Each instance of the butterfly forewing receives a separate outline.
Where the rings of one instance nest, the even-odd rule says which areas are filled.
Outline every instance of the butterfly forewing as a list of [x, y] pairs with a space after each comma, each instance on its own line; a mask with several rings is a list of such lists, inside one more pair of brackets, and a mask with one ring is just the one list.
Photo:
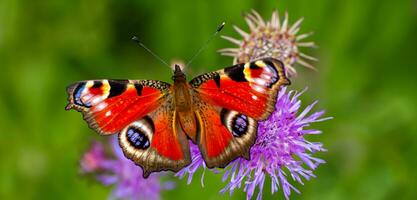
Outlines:
[[133, 121], [142, 117], [159, 107], [161, 102], [169, 93], [170, 84], [159, 81], [141, 80], [137, 81], [133, 80], [91, 80], [87, 81], [83, 81], [73, 84], [67, 88], [69, 103], [66, 108], [67, 110], [72, 108], [83, 113], [84, 118], [92, 129], [101, 134], [112, 134], [117, 133]]
[[284, 66], [280, 61], [270, 58], [236, 65], [218, 71], [205, 74], [198, 76], [189, 82], [194, 89], [197, 96], [205, 102], [243, 113], [257, 120], [262, 120], [267, 118], [273, 110], [277, 93], [281, 85], [291, 84], [285, 75]]

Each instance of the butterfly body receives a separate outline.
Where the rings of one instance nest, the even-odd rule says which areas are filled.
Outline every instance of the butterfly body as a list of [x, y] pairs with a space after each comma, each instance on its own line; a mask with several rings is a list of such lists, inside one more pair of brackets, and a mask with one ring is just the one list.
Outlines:
[[249, 150], [256, 138], [257, 126], [257, 121], [267, 118], [273, 110], [277, 93], [281, 85], [287, 85], [290, 81], [286, 78], [283, 64], [279, 61], [271, 58], [267, 58], [248, 63], [235, 65], [221, 70], [200, 75], [188, 82], [185, 75], [179, 66], [175, 66], [172, 85], [161, 81], [145, 80], [95, 80], [78, 82], [68, 87], [69, 103], [66, 109], [75, 109], [83, 113], [85, 119], [91, 128], [102, 135], [119, 134], [119, 143], [125, 155], [144, 169], [144, 178], [152, 172], [164, 170], [177, 171], [191, 163], [188, 139], [198, 146], [208, 168], [217, 167], [224, 167], [231, 161], [240, 156], [249, 159]]
[[175, 106], [178, 118], [177, 122], [181, 127], [181, 128], [190, 139], [194, 142], [196, 141], [196, 133], [197, 129], [195, 117], [193, 107], [192, 95], [192, 91], [190, 85], [186, 81], [186, 77], [179, 66], [175, 65], [174, 75], [172, 78], [174, 82], [173, 87], [173, 93], [175, 104]]

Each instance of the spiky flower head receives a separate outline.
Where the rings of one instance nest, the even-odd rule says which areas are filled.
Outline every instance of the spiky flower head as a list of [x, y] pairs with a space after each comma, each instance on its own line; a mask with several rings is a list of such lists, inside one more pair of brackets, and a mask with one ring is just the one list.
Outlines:
[[[321, 118], [325, 111], [309, 113], [317, 102], [313, 103], [301, 111], [301, 102], [298, 98], [302, 93], [298, 93], [294, 91], [286, 92], [286, 88], [282, 88], [278, 95], [275, 110], [267, 120], [258, 122], [258, 133], [255, 143], [250, 150], [251, 159], [247, 160], [239, 158], [229, 164], [224, 171], [223, 177], [223, 181], [228, 183], [221, 191], [223, 193], [229, 191], [231, 195], [235, 190], [243, 187], [248, 199], [252, 198], [256, 188], [260, 188], [256, 199], [262, 199], [262, 192], [266, 176], [270, 176], [272, 183], [272, 193], [277, 192], [279, 188], [282, 188], [285, 198], [288, 200], [292, 190], [299, 192], [286, 178], [290, 177], [295, 181], [303, 185], [303, 179], [308, 180], [314, 176], [313, 170], [325, 161], [312, 156], [313, 152], [326, 151], [319, 142], [310, 142], [304, 136], [311, 135], [320, 134], [321, 130], [307, 129], [311, 123], [323, 121], [331, 118]], [[197, 147], [192, 145], [191, 150], [193, 163], [176, 174], [181, 178], [188, 174], [188, 183], [190, 183], [195, 172], [200, 168], [207, 169]]]
[[107, 155], [106, 149], [104, 144], [98, 141], [94, 142], [88, 151], [84, 155], [80, 162], [81, 168], [81, 172], [84, 174], [90, 174], [96, 177], [103, 185], [113, 185], [115, 186], [109, 199], [144, 199], [142, 200], [151, 199], [160, 199], [160, 191], [172, 189], [174, 186], [173, 182], [161, 182], [160, 179], [163, 175], [160, 173], [156, 174], [152, 174], [145, 180], [142, 175], [143, 172], [141, 168], [136, 166], [133, 162], [124, 156], [122, 150], [118, 144], [116, 137], [112, 137], [110, 143], [111, 148], [110, 155]]
[[281, 24], [278, 11], [273, 11], [271, 21], [266, 21], [255, 11], [253, 11], [244, 17], [249, 27], [249, 34], [238, 27], [234, 25], [234, 29], [243, 37], [242, 40], [237, 39], [227, 36], [221, 36], [225, 39], [239, 46], [236, 48], [225, 48], [218, 51], [223, 55], [234, 57], [234, 63], [245, 63], [257, 59], [268, 57], [272, 57], [283, 62], [288, 70], [288, 75], [292, 76], [296, 74], [294, 66], [297, 63], [311, 69], [315, 69], [312, 64], [309, 63], [305, 60], [317, 61], [317, 59], [311, 56], [305, 54], [299, 51], [299, 47], [315, 47], [314, 42], [300, 42], [304, 39], [311, 35], [313, 33], [307, 33], [298, 35], [303, 18], [296, 21], [293, 25], [289, 25], [288, 18], [288, 13], [285, 13], [285, 16]]

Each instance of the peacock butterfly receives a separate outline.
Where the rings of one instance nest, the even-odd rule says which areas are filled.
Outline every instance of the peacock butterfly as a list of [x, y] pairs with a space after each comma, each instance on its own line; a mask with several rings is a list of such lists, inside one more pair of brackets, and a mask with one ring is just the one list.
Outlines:
[[290, 81], [286, 77], [283, 63], [273, 58], [266, 58], [247, 63], [238, 64], [216, 71], [202, 74], [187, 82], [186, 76], [177, 64], [172, 77], [173, 84], [152, 80], [91, 80], [74, 83], [66, 89], [69, 96], [66, 110], [73, 109], [82, 112], [83, 116], [89, 127], [102, 135], [109, 135], [118, 133], [119, 143], [126, 157], [130, 159], [143, 168], [143, 177], [148, 177], [150, 173], [165, 170], [178, 171], [191, 163], [188, 139], [198, 146], [208, 168], [219, 167], [223, 168], [230, 162], [240, 156], [249, 159], [249, 150], [256, 138], [257, 130], [257, 121], [266, 119], [274, 109], [277, 93], [282, 85], [289, 85]]

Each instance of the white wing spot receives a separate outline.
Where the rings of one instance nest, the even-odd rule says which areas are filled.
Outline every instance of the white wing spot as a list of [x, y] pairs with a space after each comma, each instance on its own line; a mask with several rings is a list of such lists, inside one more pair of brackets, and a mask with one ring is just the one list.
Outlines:
[[258, 78], [253, 80], [255, 81], [255, 83], [259, 85], [265, 86], [266, 84], [266, 80]]
[[96, 108], [96, 111], [100, 111], [107, 107], [107, 103], [103, 102], [99, 104], [98, 104]]
[[83, 95], [82, 93], [81, 100], [83, 102], [89, 102], [92, 97], [94, 96], [90, 94]]
[[254, 85], [252, 86], [254, 90], [258, 92], [263, 93], [265, 92], [265, 89], [262, 87], [258, 85]]
[[102, 96], [98, 96], [93, 98], [92, 97], [91, 104], [94, 105], [95, 105], [99, 103], [104, 99], [100, 97]]
[[105, 114], [106, 117], [110, 116], [112, 113], [111, 111], [107, 111]]

